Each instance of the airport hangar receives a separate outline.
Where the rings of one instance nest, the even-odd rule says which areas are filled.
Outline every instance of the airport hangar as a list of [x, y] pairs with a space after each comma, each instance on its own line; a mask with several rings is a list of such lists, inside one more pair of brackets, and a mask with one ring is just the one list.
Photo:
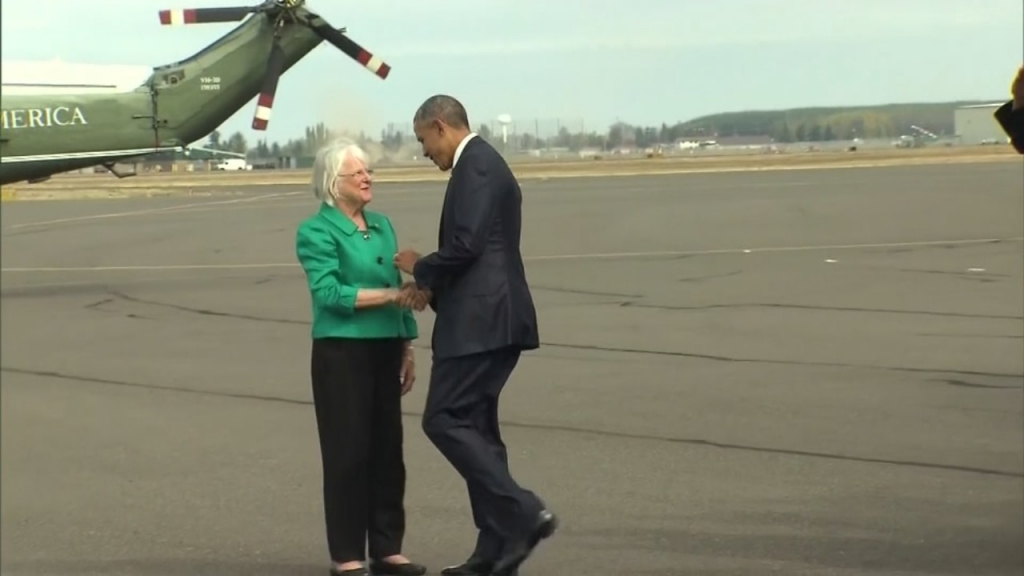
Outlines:
[[994, 117], [995, 112], [1004, 102], [997, 103], [961, 106], [954, 109], [954, 131], [960, 145], [972, 145], [1004, 143], [1008, 141], [1007, 135]]

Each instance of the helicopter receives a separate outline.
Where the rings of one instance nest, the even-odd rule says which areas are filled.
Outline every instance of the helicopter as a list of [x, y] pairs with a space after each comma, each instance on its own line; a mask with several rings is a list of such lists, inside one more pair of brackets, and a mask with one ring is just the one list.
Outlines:
[[119, 90], [97, 93], [67, 85], [54, 93], [49, 90], [18, 90], [5, 83], [0, 124], [0, 186], [23, 181], [33, 183], [45, 181], [55, 174], [101, 165], [118, 178], [136, 175], [115, 171], [115, 163], [167, 151], [188, 151], [188, 145], [208, 135], [258, 95], [251, 128], [260, 132], [267, 129], [280, 76], [325, 40], [383, 80], [387, 78], [391, 66], [346, 36], [346, 28], [335, 28], [305, 6], [305, 0], [267, 0], [255, 6], [164, 10], [158, 12], [161, 25], [183, 25], [245, 21], [189, 58], [173, 63], [154, 67], [144, 83]]

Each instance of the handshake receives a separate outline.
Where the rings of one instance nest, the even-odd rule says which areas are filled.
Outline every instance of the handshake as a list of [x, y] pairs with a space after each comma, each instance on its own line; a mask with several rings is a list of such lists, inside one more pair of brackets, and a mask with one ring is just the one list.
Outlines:
[[402, 287], [393, 293], [393, 302], [402, 307], [409, 308], [418, 311], [422, 311], [430, 302], [432, 295], [430, 291], [419, 289], [414, 282], [406, 282]]
[[[413, 309], [421, 312], [430, 302], [432, 295], [429, 290], [422, 290], [417, 287], [415, 282], [405, 282], [395, 294], [394, 302], [400, 306]], [[403, 249], [394, 256], [394, 266], [406, 274], [413, 274], [414, 266], [420, 257], [418, 253], [410, 249]]]

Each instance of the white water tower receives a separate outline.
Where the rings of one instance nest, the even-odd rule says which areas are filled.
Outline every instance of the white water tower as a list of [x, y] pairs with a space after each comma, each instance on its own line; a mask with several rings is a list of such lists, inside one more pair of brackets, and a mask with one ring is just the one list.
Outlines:
[[508, 131], [508, 127], [512, 122], [512, 117], [508, 114], [500, 114], [496, 119], [501, 126], [503, 143], [507, 144]]

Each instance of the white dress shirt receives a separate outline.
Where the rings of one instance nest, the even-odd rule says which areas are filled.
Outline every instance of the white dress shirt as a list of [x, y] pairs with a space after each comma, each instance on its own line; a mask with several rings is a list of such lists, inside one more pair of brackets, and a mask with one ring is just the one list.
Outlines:
[[464, 137], [457, 147], [454, 155], [453, 160], [452, 168], [453, 170], [458, 161], [463, 151], [469, 140], [478, 135], [474, 132], [470, 132], [466, 137]]

